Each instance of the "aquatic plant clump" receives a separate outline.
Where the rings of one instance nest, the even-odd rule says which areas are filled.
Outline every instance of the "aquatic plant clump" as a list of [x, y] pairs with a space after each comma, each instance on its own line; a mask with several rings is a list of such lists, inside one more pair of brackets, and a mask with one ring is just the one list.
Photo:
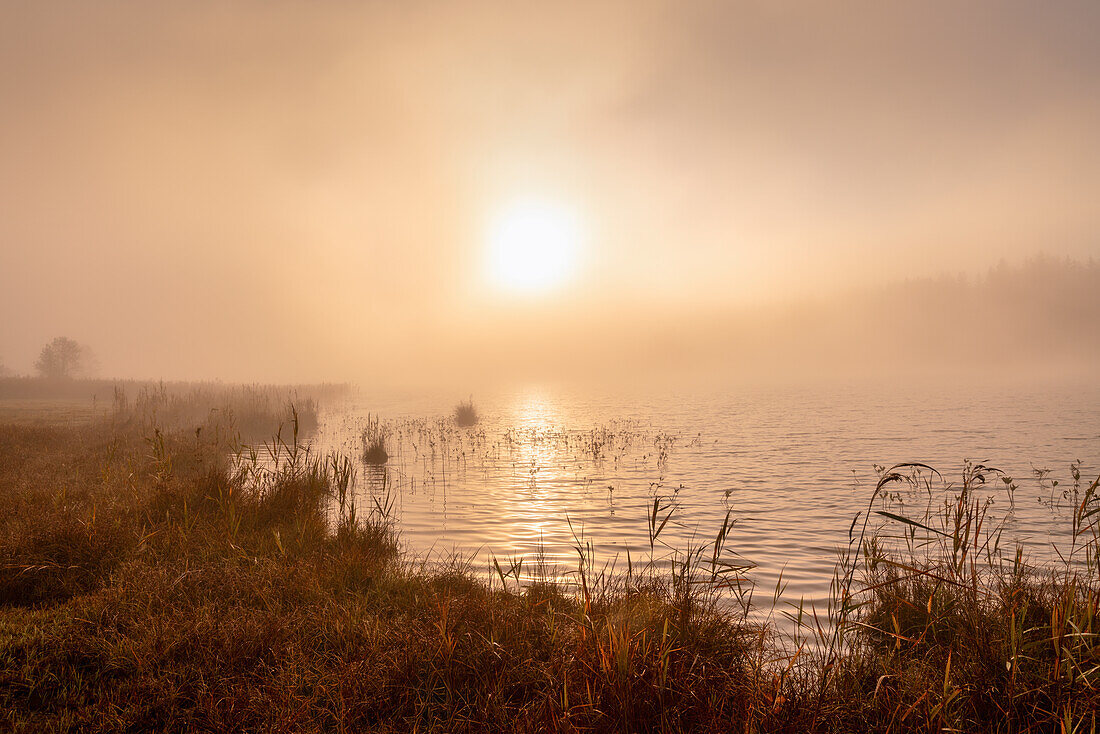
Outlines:
[[479, 422], [480, 416], [472, 400], [472, 399], [459, 403], [455, 408], [453, 414], [455, 424], [460, 427], [470, 427], [475, 425]]
[[377, 417], [372, 418], [368, 416], [367, 423], [361, 435], [362, 447], [362, 458], [365, 464], [379, 466], [384, 464], [389, 460], [389, 455], [386, 449], [386, 430], [380, 423]]

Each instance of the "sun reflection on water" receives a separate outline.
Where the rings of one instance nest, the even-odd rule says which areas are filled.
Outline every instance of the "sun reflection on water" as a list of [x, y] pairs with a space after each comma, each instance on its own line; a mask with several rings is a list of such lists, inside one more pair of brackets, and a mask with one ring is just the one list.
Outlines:
[[[979, 430], [944, 433], [936, 421], [947, 407], [962, 404], [983, 415], [1000, 397], [949, 394], [927, 408], [928, 396], [916, 396], [887, 411], [880, 396], [846, 396], [844, 403], [752, 394], [700, 399], [650, 397], [651, 407], [617, 407], [598, 395], [532, 389], [480, 398], [482, 420], [474, 427], [458, 427], [440, 400], [409, 408], [398, 402], [382, 407], [390, 460], [381, 468], [363, 463], [360, 437], [369, 415], [379, 412], [378, 402], [359, 399], [325, 416], [314, 440], [316, 452], [335, 450], [357, 458], [356, 509], [363, 514], [392, 497], [394, 519], [403, 545], [418, 558], [445, 561], [457, 554], [494, 577], [493, 557], [507, 568], [514, 560], [524, 562], [511, 583], [535, 577], [540, 559], [551, 565], [553, 576], [569, 580], [581, 561], [576, 547], [589, 548], [598, 568], [610, 562], [623, 572], [628, 562], [666, 564], [669, 553], [711, 540], [730, 510], [737, 524], [727, 548], [757, 565], [751, 576], [765, 588], [776, 588], [781, 573], [787, 600], [823, 603], [828, 599], [837, 548], [846, 543], [852, 515], [866, 507], [866, 484], [853, 486], [852, 474], [835, 472], [836, 464], [855, 468], [869, 457], [905, 457], [917, 451], [933, 465], [950, 466], [964, 450], [985, 455], [1034, 455], [1036, 465], [1056, 465], [1095, 433], [1097, 400], [1051, 399], [1055, 412], [1035, 398], [1028, 420], [983, 424]], [[1067, 524], [1033, 498], [1015, 506], [1015, 535], [1040, 554]], [[675, 512], [655, 543], [650, 543], [648, 514], [655, 502]], [[1065, 423], [1067, 436], [1035, 450], [1033, 430], [1059, 431]]]

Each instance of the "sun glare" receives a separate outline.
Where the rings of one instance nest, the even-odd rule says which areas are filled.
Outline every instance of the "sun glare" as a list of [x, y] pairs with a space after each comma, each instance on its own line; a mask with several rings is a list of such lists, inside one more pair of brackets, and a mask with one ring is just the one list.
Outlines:
[[555, 202], [537, 199], [518, 199], [502, 208], [491, 221], [487, 240], [489, 276], [499, 286], [510, 291], [524, 293], [544, 292], [563, 285], [575, 270], [582, 238], [581, 225], [575, 212]]

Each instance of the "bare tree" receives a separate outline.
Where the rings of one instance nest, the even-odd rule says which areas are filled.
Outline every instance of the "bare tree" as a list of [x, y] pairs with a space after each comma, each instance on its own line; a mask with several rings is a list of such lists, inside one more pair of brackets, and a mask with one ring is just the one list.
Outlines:
[[35, 366], [39, 374], [44, 377], [62, 379], [73, 378], [85, 372], [89, 366], [89, 352], [87, 348], [74, 340], [67, 337], [56, 337], [50, 343], [43, 347]]

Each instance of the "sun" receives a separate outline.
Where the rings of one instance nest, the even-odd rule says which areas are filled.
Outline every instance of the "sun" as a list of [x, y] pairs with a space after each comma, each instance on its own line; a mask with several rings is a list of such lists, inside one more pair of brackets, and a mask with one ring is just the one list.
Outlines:
[[529, 197], [513, 200], [502, 207], [491, 220], [487, 235], [488, 275], [496, 285], [511, 292], [529, 294], [545, 292], [563, 286], [574, 275], [582, 243], [583, 233], [577, 212], [564, 205], [550, 200]]

